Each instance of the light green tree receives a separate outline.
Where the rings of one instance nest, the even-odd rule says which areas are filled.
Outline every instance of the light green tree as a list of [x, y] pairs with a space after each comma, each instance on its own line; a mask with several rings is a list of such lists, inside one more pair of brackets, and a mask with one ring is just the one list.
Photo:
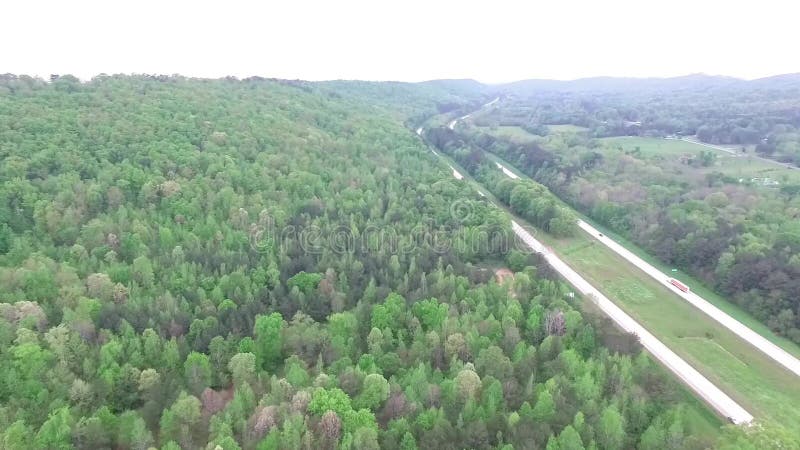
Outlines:
[[184, 366], [184, 375], [188, 386], [193, 394], [199, 395], [206, 388], [210, 386], [211, 382], [211, 368], [209, 358], [204, 354], [196, 352], [191, 352], [187, 357]]
[[364, 380], [362, 390], [354, 402], [356, 408], [360, 408], [375, 409], [383, 403], [388, 398], [389, 392], [389, 383], [382, 375], [375, 373], [366, 376]]
[[282, 332], [284, 327], [284, 323], [283, 319], [279, 313], [273, 313], [266, 316], [260, 315], [256, 317], [254, 329], [255, 351], [256, 361], [258, 368], [270, 370], [274, 370], [281, 361], [281, 357], [283, 342]]

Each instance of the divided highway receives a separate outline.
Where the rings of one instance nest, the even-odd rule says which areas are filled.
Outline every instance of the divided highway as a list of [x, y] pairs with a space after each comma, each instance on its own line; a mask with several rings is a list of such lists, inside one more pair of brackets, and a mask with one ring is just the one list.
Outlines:
[[578, 223], [579, 227], [599, 241], [679, 296], [718, 322], [780, 364], [800, 377], [800, 361], [795, 357], [746, 326], [698, 295], [690, 291], [684, 292], [668, 282], [671, 277], [640, 258], [613, 240], [604, 235], [591, 225], [579, 219]]
[[675, 353], [605, 296], [536, 239], [515, 221], [512, 220], [512, 228], [516, 235], [532, 249], [543, 256], [548, 263], [553, 268], [580, 292], [588, 297], [623, 330], [637, 335], [642, 345], [655, 357], [720, 414], [737, 424], [748, 424], [753, 421], [753, 416]]

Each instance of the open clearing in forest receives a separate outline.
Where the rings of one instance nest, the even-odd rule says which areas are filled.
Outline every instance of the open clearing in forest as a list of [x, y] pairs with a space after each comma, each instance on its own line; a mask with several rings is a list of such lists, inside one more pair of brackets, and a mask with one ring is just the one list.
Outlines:
[[681, 156], [686, 155], [696, 155], [701, 151], [713, 151], [717, 156], [716, 164], [708, 167], [691, 168], [687, 166], [687, 170], [695, 170], [702, 174], [714, 172], [719, 172], [732, 177], [748, 180], [755, 177], [762, 178], [768, 177], [779, 182], [785, 182], [800, 183], [800, 170], [790, 168], [777, 162], [767, 161], [760, 158], [749, 148], [747, 154], [740, 154], [735, 156], [725, 151], [683, 140], [641, 137], [611, 137], [598, 140], [605, 145], [598, 149], [603, 152], [618, 152], [620, 147], [626, 152], [634, 151], [638, 146], [641, 156], [659, 165], [658, 160], [665, 160], [671, 163]]
[[[660, 156], [667, 157], [685, 155], [683, 154], [695, 155], [699, 152], [705, 150], [714, 150], [695, 143], [674, 139], [651, 138], [641, 137], [610, 137], [598, 139], [601, 143], [605, 144], [606, 149], [616, 151], [621, 148], [626, 152], [633, 152], [638, 147], [643, 157], [653, 157]], [[715, 151], [720, 156], [729, 154], [720, 151]]]
[[588, 131], [588, 128], [570, 124], [548, 124], [547, 127], [550, 133], [568, 133], [581, 132]]

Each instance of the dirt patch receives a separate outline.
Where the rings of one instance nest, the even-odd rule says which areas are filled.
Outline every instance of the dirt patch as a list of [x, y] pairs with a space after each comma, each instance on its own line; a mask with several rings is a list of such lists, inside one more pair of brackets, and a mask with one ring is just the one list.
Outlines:
[[514, 273], [506, 268], [500, 268], [495, 271], [495, 279], [498, 284], [503, 284], [506, 280], [514, 281]]
[[232, 400], [234, 393], [234, 388], [232, 386], [224, 390], [216, 391], [210, 388], [206, 388], [201, 395], [201, 399], [203, 410], [204, 417], [209, 417], [224, 409], [227, 404]]

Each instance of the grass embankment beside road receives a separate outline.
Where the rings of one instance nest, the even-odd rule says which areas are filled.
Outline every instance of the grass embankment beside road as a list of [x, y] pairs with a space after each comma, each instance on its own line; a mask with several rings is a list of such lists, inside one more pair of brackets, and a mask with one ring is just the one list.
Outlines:
[[[626, 312], [638, 321], [680, 356], [746, 408], [759, 420], [773, 421], [793, 429], [800, 420], [800, 379], [748, 343], [668, 290], [657, 281], [587, 234], [580, 232], [571, 238], [556, 238], [532, 227], [527, 227], [536, 232], [536, 238], [552, 248], [558, 255]], [[674, 274], [691, 286], [700, 295], [705, 296], [727, 312], [759, 332], [766, 328], [744, 312], [705, 289], [695, 280], [681, 273]], [[772, 334], [761, 333], [792, 353], [798, 355], [797, 346]], [[649, 262], [654, 263], [653, 258], [623, 240], [621, 244]], [[493, 155], [495, 159], [517, 175], [525, 176], [503, 160]], [[660, 269], [669, 272], [663, 265], [653, 264]]]
[[[679, 389], [680, 400], [687, 404], [683, 412], [687, 429], [687, 434], [713, 441], [720, 435], [720, 427], [729, 423], [714, 411], [679, 380], [674, 380]], [[590, 299], [582, 299], [581, 310], [584, 317], [593, 323], [600, 337], [604, 340], [608, 339], [613, 340], [622, 338], [623, 331], [602, 311]], [[674, 374], [662, 367], [666, 375], [674, 379]], [[655, 364], [660, 366], [660, 362], [648, 355]], [[528, 225], [522, 225], [529, 230], [534, 228]]]

